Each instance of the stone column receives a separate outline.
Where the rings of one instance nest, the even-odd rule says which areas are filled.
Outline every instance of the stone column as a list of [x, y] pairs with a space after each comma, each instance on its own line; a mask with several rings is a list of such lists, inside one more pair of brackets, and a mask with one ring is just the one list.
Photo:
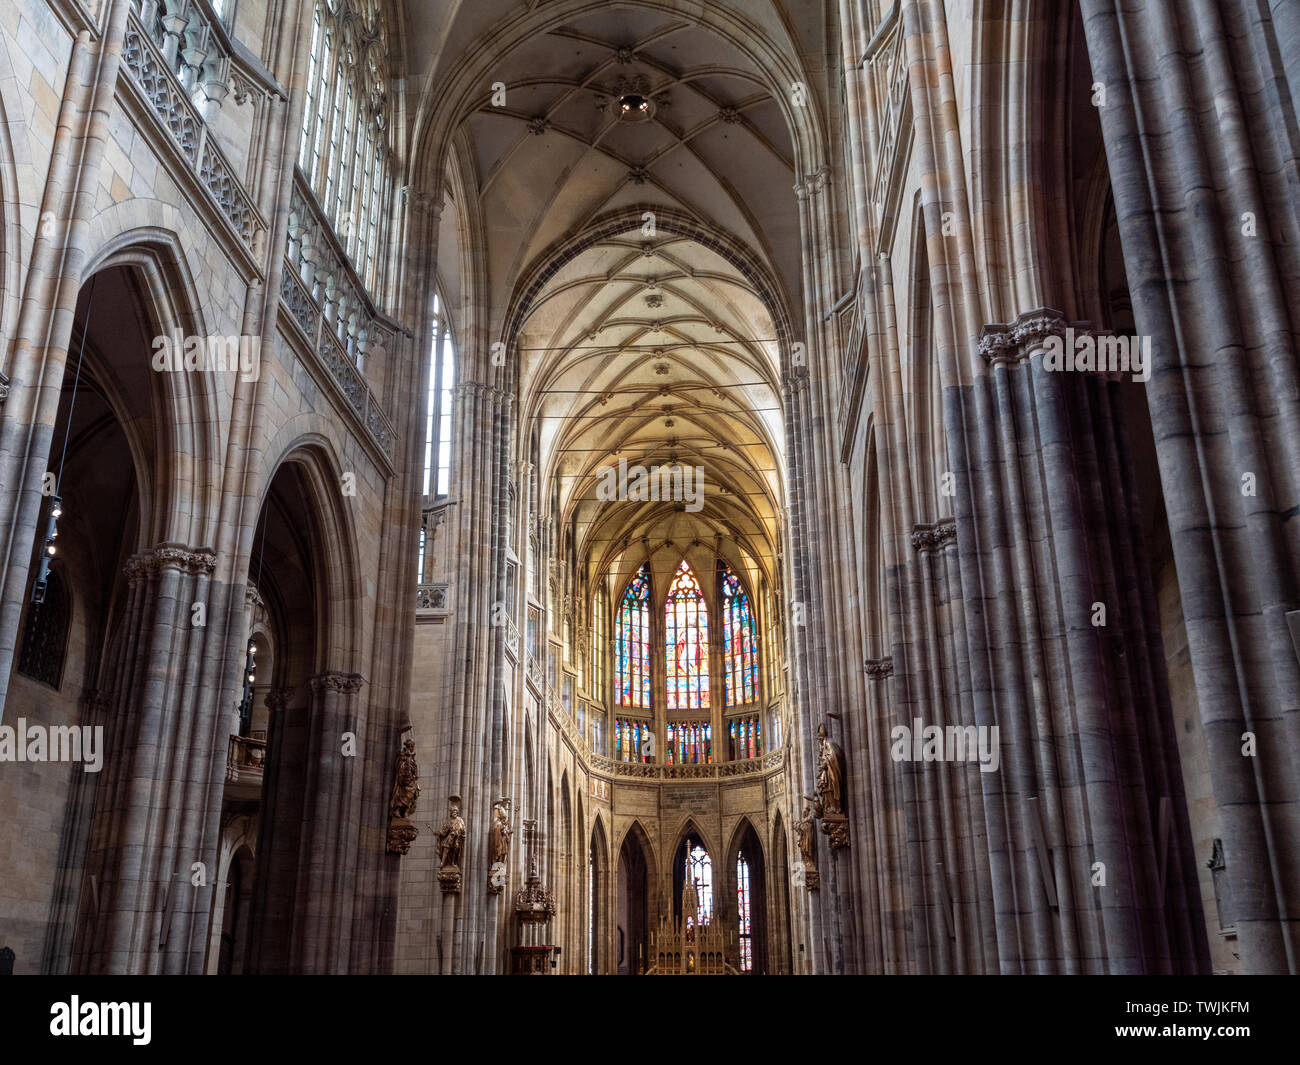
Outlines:
[[1243, 969], [1255, 973], [1296, 972], [1300, 965], [1300, 664], [1288, 637], [1286, 614], [1300, 607], [1300, 518], [1300, 372], [1294, 307], [1300, 306], [1300, 213], [1297, 209], [1296, 71], [1300, 69], [1300, 40], [1293, 4], [1259, 5], [1219, 4], [1206, 0], [1153, 0], [1135, 5], [1109, 0], [1081, 0], [1090, 62], [1107, 100], [1099, 110], [1138, 330], [1152, 337], [1153, 375], [1146, 385], [1192, 661], [1232, 892]]
[[121, 654], [106, 685], [115, 693], [106, 742], [108, 760], [98, 785], [86, 869], [95, 882], [89, 923], [83, 926], [74, 949], [73, 969], [93, 972], [144, 973], [201, 971], [207, 928], [187, 929], [182, 916], [210, 909], [219, 827], [195, 815], [207, 806], [210, 788], [223, 786], [204, 769], [216, 762], [211, 743], [223, 722], [215, 693], [199, 683], [207, 644], [225, 639], [221, 626], [205, 619], [220, 591], [211, 580], [216, 558], [209, 549], [163, 544], [131, 557], [125, 569], [129, 584]]
[[1000, 729], [1000, 769], [980, 774], [996, 917], [999, 964], [1003, 972], [1204, 972], [1209, 967], [1151, 577], [1140, 543], [1140, 510], [1115, 390], [1141, 386], [1089, 371], [1053, 372], [1041, 357], [1048, 338], [1064, 333], [1066, 322], [1055, 310], [1023, 314], [1014, 324], [986, 326], [980, 348], [991, 369], [968, 385], [944, 389], [949, 458], [955, 477], [958, 556], [975, 724]]

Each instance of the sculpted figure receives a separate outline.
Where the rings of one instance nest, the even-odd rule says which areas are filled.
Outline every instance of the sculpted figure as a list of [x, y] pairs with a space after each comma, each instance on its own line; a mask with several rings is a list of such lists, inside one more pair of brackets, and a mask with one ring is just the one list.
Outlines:
[[395, 818], [409, 818], [414, 812], [420, 791], [418, 780], [418, 768], [415, 757], [415, 746], [413, 740], [407, 738], [398, 757], [396, 776], [390, 806], [390, 815]]
[[508, 862], [509, 848], [512, 831], [509, 825], [509, 816], [510, 800], [502, 798], [494, 806], [490, 840], [492, 863], [500, 863], [504, 864]]
[[819, 749], [816, 777], [816, 788], [820, 801], [821, 813], [832, 815], [843, 815], [843, 789], [844, 769], [843, 754], [839, 747], [828, 738], [824, 722], [818, 727]]
[[466, 834], [466, 825], [460, 813], [460, 804], [458, 798], [454, 797], [450, 800], [448, 817], [439, 831], [438, 836], [440, 860], [443, 867], [459, 867]]
[[802, 860], [807, 867], [815, 864], [814, 845], [814, 839], [815, 821], [811, 809], [805, 804], [802, 817], [795, 823], [796, 841]]

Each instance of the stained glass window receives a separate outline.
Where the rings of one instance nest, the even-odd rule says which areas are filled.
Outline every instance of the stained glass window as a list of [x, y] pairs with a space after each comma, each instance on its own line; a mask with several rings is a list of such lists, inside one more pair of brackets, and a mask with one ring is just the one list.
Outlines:
[[666, 763], [671, 764], [708, 764], [713, 762], [711, 722], [669, 722], [667, 726], [667, 740]]
[[61, 679], [67, 647], [70, 613], [68, 595], [58, 571], [52, 568], [49, 573], [43, 601], [28, 604], [21, 648], [18, 658], [17, 672], [57, 689], [61, 686]]
[[[696, 889], [698, 901], [698, 909], [693, 922], [699, 925], [705, 925], [710, 922], [713, 914], [713, 903], [711, 859], [706, 849], [697, 841], [692, 841], [686, 852], [684, 876], [687, 883], [693, 883]], [[683, 914], [684, 922], [690, 923], [693, 915]]]
[[758, 758], [762, 752], [760, 719], [758, 715], [746, 715], [742, 717], [730, 719], [728, 723], [728, 738], [729, 756], [732, 760]]
[[751, 972], [753, 967], [752, 947], [751, 898], [749, 865], [742, 851], [738, 856], [737, 869], [739, 932], [739, 967], [741, 972]]
[[688, 563], [684, 559], [678, 568], [665, 602], [665, 619], [667, 702], [668, 709], [709, 709], [709, 654], [707, 608], [700, 585]]
[[620, 603], [617, 619], [616, 646], [616, 702], [622, 706], [648, 709], [651, 705], [650, 637], [650, 612], [651, 586], [649, 564], [645, 563], [629, 583]]
[[756, 628], [749, 599], [736, 573], [725, 563], [720, 563], [720, 586], [724, 628], [724, 648], [725, 706], [730, 707], [752, 703], [757, 699], [758, 654]]
[[655, 744], [653, 729], [651, 722], [620, 718], [615, 721], [615, 759], [619, 761], [649, 763], [653, 761]]

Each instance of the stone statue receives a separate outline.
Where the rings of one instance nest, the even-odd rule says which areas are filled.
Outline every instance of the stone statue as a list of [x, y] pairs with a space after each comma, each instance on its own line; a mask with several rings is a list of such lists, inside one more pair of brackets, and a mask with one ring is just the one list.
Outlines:
[[492, 863], [508, 864], [509, 849], [512, 832], [509, 823], [510, 800], [502, 797], [494, 806], [490, 840]]
[[415, 746], [413, 740], [407, 738], [398, 757], [396, 776], [390, 806], [390, 817], [406, 819], [413, 815], [420, 791], [418, 780], [418, 768], [415, 757]]
[[816, 774], [816, 788], [820, 802], [819, 815], [844, 815], [843, 801], [844, 761], [841, 749], [828, 738], [824, 722], [818, 727], [819, 750]]
[[810, 867], [815, 865], [814, 842], [815, 820], [811, 809], [805, 805], [803, 812], [803, 816], [795, 822], [795, 826], [797, 846], [804, 864]]
[[420, 789], [418, 782], [418, 767], [415, 757], [415, 746], [413, 740], [406, 739], [398, 756], [394, 787], [390, 801], [390, 817], [387, 849], [389, 853], [408, 854], [411, 842], [418, 836], [418, 829], [409, 819], [414, 812]]
[[449, 815], [438, 833], [439, 852], [441, 865], [444, 869], [459, 868], [463, 846], [466, 836], [466, 826], [460, 812], [459, 796], [453, 796], [449, 801]]

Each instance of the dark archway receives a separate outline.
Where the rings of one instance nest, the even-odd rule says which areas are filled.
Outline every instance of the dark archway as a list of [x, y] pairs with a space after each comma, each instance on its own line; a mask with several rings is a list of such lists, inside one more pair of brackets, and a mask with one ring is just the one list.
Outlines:
[[635, 823], [625, 837], [620, 851], [618, 867], [618, 905], [615, 935], [615, 957], [618, 975], [641, 975], [647, 965], [648, 933], [650, 921], [650, 863], [644, 832]]
[[748, 818], [742, 820], [734, 832], [723, 871], [729, 890], [723, 915], [729, 928], [736, 931], [736, 957], [732, 962], [740, 973], [757, 975], [769, 972], [768, 927], [768, 892], [766, 862], [759, 838]]

